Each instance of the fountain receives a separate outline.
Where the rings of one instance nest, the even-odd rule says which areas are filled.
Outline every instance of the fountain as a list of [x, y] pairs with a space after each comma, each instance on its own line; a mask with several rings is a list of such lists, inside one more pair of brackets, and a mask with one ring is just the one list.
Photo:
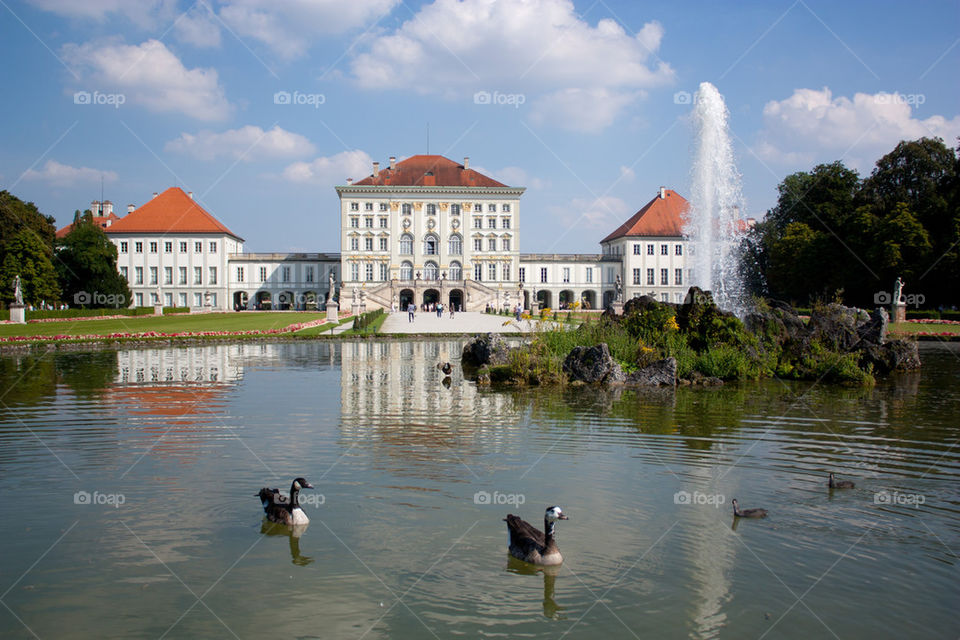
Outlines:
[[748, 308], [748, 300], [739, 266], [738, 243], [743, 223], [740, 216], [743, 205], [740, 177], [734, 162], [728, 124], [729, 114], [722, 96], [714, 85], [703, 81], [694, 97], [693, 119], [696, 139], [692, 172], [690, 212], [684, 226], [684, 234], [689, 240], [693, 268], [690, 284], [712, 292], [716, 303], [722, 308], [743, 317]]

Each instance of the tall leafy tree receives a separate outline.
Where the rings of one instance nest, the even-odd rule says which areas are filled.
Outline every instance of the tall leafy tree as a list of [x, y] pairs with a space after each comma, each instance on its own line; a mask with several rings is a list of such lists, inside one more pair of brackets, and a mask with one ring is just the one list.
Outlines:
[[53, 250], [54, 239], [56, 230], [53, 217], [44, 215], [40, 212], [33, 203], [24, 202], [9, 192], [5, 190], [0, 192], [0, 265], [4, 261], [8, 244], [22, 231], [29, 230], [33, 232], [49, 252]]
[[60, 300], [60, 289], [57, 279], [57, 275], [51, 260], [51, 252], [33, 229], [23, 229], [7, 243], [2, 263], [0, 267], [0, 293], [4, 302], [9, 303], [14, 300], [14, 279], [18, 274], [21, 279], [21, 288], [24, 302], [28, 304], [55, 303]]
[[62, 239], [57, 252], [57, 267], [64, 294], [64, 299], [75, 306], [90, 307], [103, 306], [128, 307], [131, 302], [131, 294], [127, 282], [117, 270], [117, 249], [98, 225], [82, 221]]

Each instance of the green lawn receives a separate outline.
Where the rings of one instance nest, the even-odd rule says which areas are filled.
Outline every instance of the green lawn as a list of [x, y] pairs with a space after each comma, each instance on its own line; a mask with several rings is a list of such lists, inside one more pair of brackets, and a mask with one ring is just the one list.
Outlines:
[[888, 329], [891, 333], [908, 334], [913, 334], [921, 332], [928, 333], [945, 333], [960, 334], [960, 325], [940, 324], [932, 324], [909, 322], [902, 323], [892, 323], [888, 325]]
[[325, 317], [325, 312], [263, 312], [245, 311], [237, 312], [168, 315], [160, 317], [152, 316], [99, 320], [82, 320], [30, 323], [23, 325], [5, 324], [0, 326], [0, 337], [16, 336], [97, 335], [125, 332], [134, 333], [153, 331], [163, 332], [206, 331], [236, 331], [278, 329], [297, 323], [316, 320]]

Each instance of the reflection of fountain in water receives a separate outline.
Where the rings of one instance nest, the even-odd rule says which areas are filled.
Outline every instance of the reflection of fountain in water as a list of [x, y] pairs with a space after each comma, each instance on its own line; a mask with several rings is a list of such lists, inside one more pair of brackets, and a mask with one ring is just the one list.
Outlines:
[[703, 82], [695, 95], [693, 113], [696, 138], [692, 174], [690, 213], [684, 227], [684, 233], [690, 241], [693, 264], [691, 284], [713, 292], [714, 299], [721, 308], [742, 316], [747, 308], [743, 279], [739, 269], [738, 236], [743, 223], [740, 216], [743, 206], [740, 177], [734, 161], [728, 123], [729, 115], [723, 97], [711, 83]]

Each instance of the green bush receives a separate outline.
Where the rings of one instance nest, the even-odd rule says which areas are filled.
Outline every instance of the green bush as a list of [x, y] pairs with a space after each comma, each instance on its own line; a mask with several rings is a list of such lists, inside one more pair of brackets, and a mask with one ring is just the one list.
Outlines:
[[941, 319], [941, 313], [935, 310], [908, 310], [906, 313], [906, 320], [921, 319]]

